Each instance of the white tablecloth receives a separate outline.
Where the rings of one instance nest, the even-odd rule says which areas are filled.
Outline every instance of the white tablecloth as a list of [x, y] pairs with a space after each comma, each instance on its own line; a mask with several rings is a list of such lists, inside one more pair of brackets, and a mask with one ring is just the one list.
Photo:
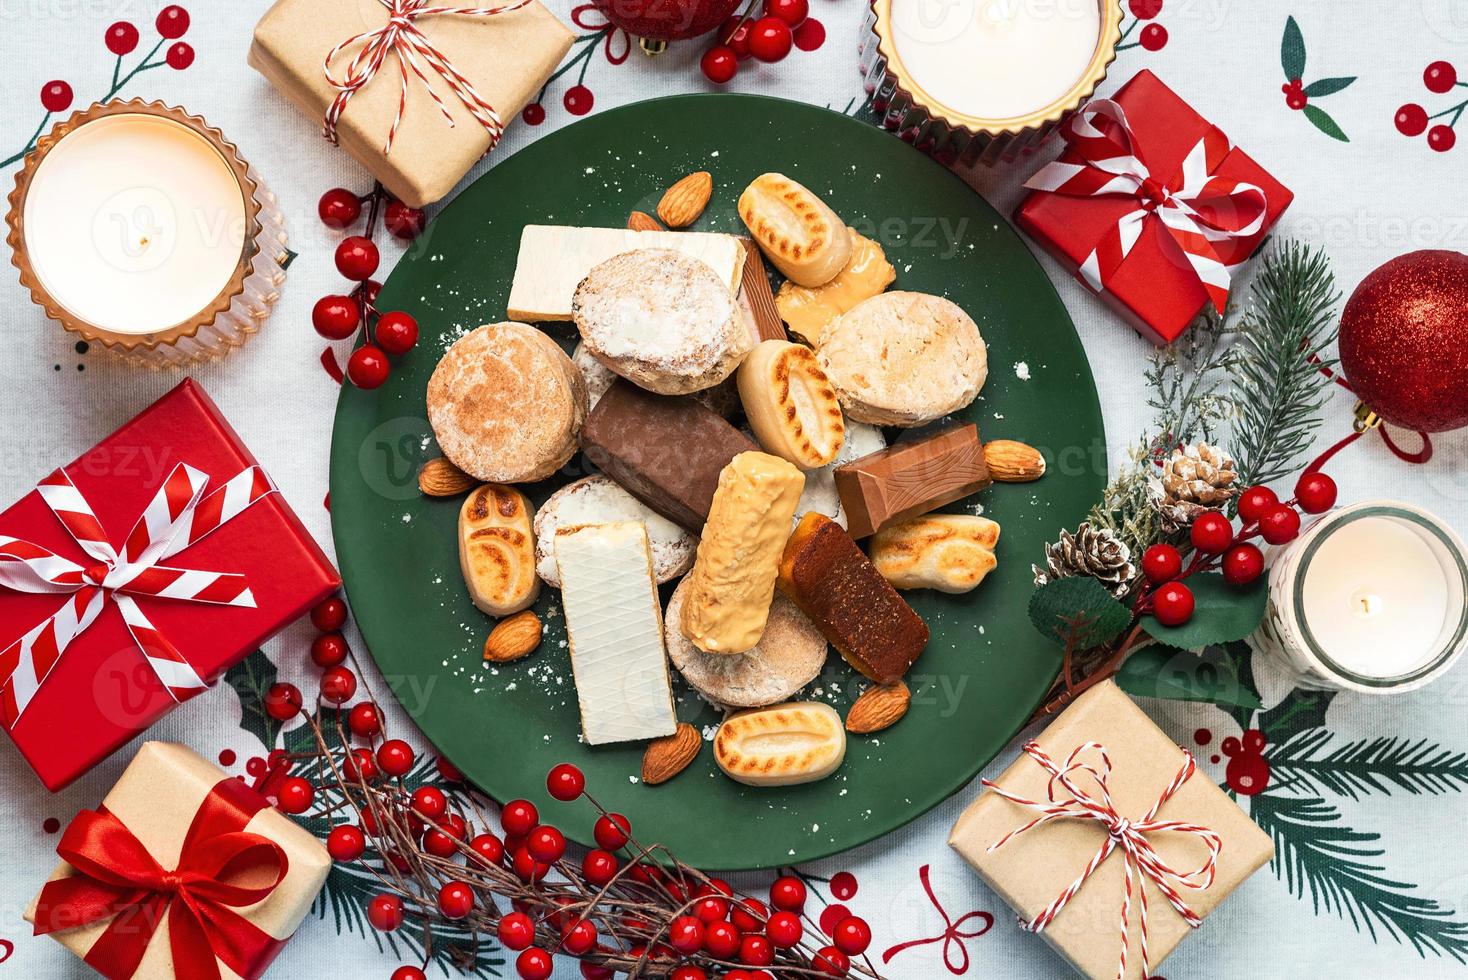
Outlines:
[[[1387, 257], [1415, 248], [1468, 249], [1468, 207], [1463, 194], [1465, 147], [1441, 154], [1395, 131], [1397, 106], [1418, 101], [1437, 113], [1459, 100], [1425, 91], [1420, 73], [1430, 60], [1468, 58], [1468, 2], [1294, 4], [1309, 54], [1305, 78], [1360, 75], [1346, 90], [1319, 100], [1350, 140], [1330, 139], [1284, 103], [1279, 51], [1288, 9], [1264, 0], [1167, 0], [1156, 22], [1169, 32], [1160, 51], [1134, 45], [1121, 53], [1105, 91], [1148, 66], [1291, 186], [1298, 199], [1279, 230], [1326, 246], [1346, 290]], [[316, 199], [330, 185], [366, 188], [369, 178], [244, 64], [251, 31], [265, 1], [193, 3], [193, 67], [142, 73], [122, 92], [184, 105], [229, 133], [279, 196], [298, 252], [281, 302], [264, 333], [227, 360], [195, 371], [323, 545], [332, 547], [324, 499], [336, 387], [317, 362], [323, 344], [308, 325], [313, 300], [342, 285], [330, 258], [336, 237], [315, 220]], [[54, 466], [69, 460], [176, 383], [178, 376], [129, 370], [98, 349], [83, 353], [30, 303], [11, 275], [0, 286], [0, 340], [6, 353], [0, 409], [0, 500], [12, 501]], [[1250, 879], [1163, 967], [1168, 977], [1456, 975], [1463, 969], [1446, 956], [1419, 953], [1369, 915], [1355, 923], [1324, 901], [1317, 913], [1307, 886], [1289, 887], [1283, 866]], [[994, 916], [987, 934], [947, 948], [950, 969], [967, 959], [971, 976], [1044, 977], [1065, 972], [1041, 939], [1022, 933], [1000, 901], [945, 846], [948, 828], [975, 791], [972, 787], [898, 833], [805, 870], [822, 876], [849, 870], [860, 884], [848, 906], [874, 925], [876, 953], [900, 941], [943, 935], [945, 919], [921, 888], [918, 869], [929, 865], [933, 890], [952, 920], [977, 909]], [[115, 19], [133, 20], [150, 46], [159, 0], [2, 0], [0, 10], [7, 64], [0, 159], [21, 148], [42, 117], [35, 93], [52, 77], [69, 81], [81, 105], [106, 91], [113, 66], [102, 32]], [[0, 977], [82, 977], [90, 971], [49, 939], [33, 939], [20, 913], [53, 864], [57, 825], [101, 798], [131, 754], [124, 751], [59, 795], [45, 793], [7, 740], [0, 739], [0, 813], [9, 829], [0, 838]], [[1450, 923], [1468, 921], [1468, 855], [1462, 845], [1462, 779], [1448, 779], [1445, 795], [1411, 795], [1399, 786], [1351, 797], [1323, 793], [1340, 812], [1332, 825], [1381, 836], [1359, 844], [1405, 894], [1438, 901]], [[575, 120], [562, 101], [577, 79], [594, 96], [594, 111], [644, 98], [708, 88], [697, 69], [700, 43], [680, 45], [653, 61], [634, 50], [624, 64], [614, 64], [598, 40], [595, 54], [550, 85], [540, 126], [516, 122], [485, 169], [548, 130]], [[1418, 469], [1399, 463], [1374, 439], [1364, 441], [1332, 465], [1345, 501], [1385, 495], [1421, 504], [1468, 533], [1468, 471], [1462, 433], [1438, 439], [1435, 461]], [[1115, 452], [1148, 422], [1141, 371], [1149, 346], [1044, 258], [1092, 359]], [[786, 96], [842, 110], [864, 98], [854, 64], [860, 0], [810, 0], [828, 35], [824, 44], [776, 66], [747, 66], [730, 88]], [[1420, 739], [1453, 751], [1468, 748], [1468, 666], [1423, 692], [1388, 702], [1343, 696], [1333, 701], [1324, 724], [1342, 742], [1378, 736]], [[312, 916], [274, 968], [281, 977], [387, 976], [396, 964], [373, 940]], [[150, 736], [186, 742], [210, 758], [233, 752], [235, 772], [264, 749], [239, 727], [240, 703], [227, 687], [194, 699], [154, 728]], [[1221, 783], [1228, 759], [1211, 753], [1240, 726], [1216, 707], [1144, 703]], [[306, 666], [310, 627], [298, 625], [267, 647], [285, 676], [315, 688]], [[943, 977], [945, 944], [936, 942], [900, 952], [884, 970], [894, 978]], [[978, 175], [978, 187], [1003, 214], [1013, 208], [1026, 166]], [[1329, 436], [1347, 432], [1352, 400], [1343, 391], [1334, 396]], [[1288, 685], [1259, 665], [1266, 707], [1282, 698]], [[551, 0], [552, 8], [570, 20], [570, 0]], [[1014, 757], [1013, 747], [987, 770], [991, 775]], [[1451, 941], [1460, 957], [1468, 941]]]

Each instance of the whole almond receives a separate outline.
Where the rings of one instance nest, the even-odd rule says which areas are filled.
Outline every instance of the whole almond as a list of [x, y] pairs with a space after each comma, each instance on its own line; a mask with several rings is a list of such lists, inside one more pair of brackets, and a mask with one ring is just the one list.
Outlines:
[[675, 734], [654, 740], [647, 747], [642, 764], [641, 778], [645, 784], [656, 785], [667, 782], [690, 765], [701, 750], [703, 740], [697, 729], [686, 723], [678, 723]]
[[869, 734], [888, 728], [904, 716], [910, 704], [910, 691], [904, 682], [899, 681], [891, 685], [868, 687], [851, 706], [846, 719], [846, 730], [856, 734]]
[[681, 228], [692, 224], [702, 213], [710, 201], [712, 190], [712, 180], [710, 172], [700, 171], [688, 175], [671, 186], [664, 194], [657, 208], [657, 215], [670, 228]]
[[1001, 439], [985, 443], [983, 447], [984, 458], [993, 480], [1000, 482], [1028, 482], [1036, 480], [1043, 476], [1046, 470], [1046, 463], [1039, 451], [1021, 442]]
[[629, 216], [627, 223], [627, 229], [637, 231], [662, 231], [666, 229], [653, 217], [641, 211], [633, 210]]
[[483, 656], [486, 661], [501, 663], [511, 662], [525, 657], [539, 646], [542, 636], [542, 624], [533, 611], [525, 610], [501, 620], [493, 629], [485, 642]]
[[424, 463], [418, 476], [420, 489], [425, 495], [436, 497], [451, 497], [466, 493], [477, 485], [477, 481], [442, 456]]

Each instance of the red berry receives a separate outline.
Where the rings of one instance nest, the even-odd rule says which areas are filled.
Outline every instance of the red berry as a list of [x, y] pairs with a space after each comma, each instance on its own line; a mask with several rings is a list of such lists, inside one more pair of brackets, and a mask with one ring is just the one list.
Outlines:
[[744, 898], [732, 903], [732, 909], [729, 917], [731, 922], [742, 932], [757, 932], [763, 930], [769, 914], [769, 909], [764, 903], [754, 899]]
[[1168, 32], [1161, 24], [1149, 23], [1140, 33], [1140, 44], [1148, 51], [1158, 51], [1166, 45], [1168, 40]]
[[176, 70], [184, 70], [191, 66], [195, 59], [195, 51], [188, 43], [180, 41], [170, 46], [166, 52], [165, 59], [168, 66]]
[[348, 361], [347, 376], [356, 387], [366, 390], [371, 390], [383, 385], [390, 373], [391, 368], [386, 356], [379, 348], [371, 345], [365, 345], [354, 351]]
[[323, 337], [333, 340], [345, 339], [350, 336], [357, 330], [360, 323], [360, 307], [351, 297], [340, 295], [329, 295], [321, 298], [313, 307], [312, 318], [313, 327]]
[[404, 918], [403, 903], [399, 896], [391, 894], [379, 894], [369, 902], [367, 910], [368, 921], [377, 931], [392, 932], [401, 926]]
[[1158, 16], [1163, 6], [1163, 0], [1129, 0], [1129, 8], [1133, 16], [1139, 20], [1149, 20]]
[[1264, 486], [1254, 486], [1243, 491], [1238, 500], [1238, 511], [1241, 518], [1245, 523], [1250, 524], [1256, 523], [1263, 515], [1278, 505], [1279, 501], [1274, 491]]
[[552, 768], [547, 778], [547, 790], [554, 799], [564, 802], [569, 802], [579, 798], [585, 789], [585, 777], [582, 771], [574, 765], [562, 763]]
[[1257, 580], [1263, 572], [1264, 566], [1263, 554], [1257, 546], [1251, 543], [1241, 543], [1233, 546], [1224, 555], [1221, 570], [1225, 580], [1234, 585], [1245, 585]]
[[377, 271], [380, 261], [380, 253], [374, 242], [365, 236], [349, 236], [339, 243], [335, 252], [335, 263], [340, 273], [349, 280], [360, 282], [368, 279]]
[[832, 936], [833, 944], [842, 952], [850, 956], [858, 956], [865, 952], [872, 940], [872, 933], [867, 921], [855, 916], [850, 916], [838, 923]]
[[1308, 103], [1308, 97], [1302, 92], [1291, 92], [1286, 99], [1286, 103], [1289, 108], [1296, 111], [1303, 110]]
[[759, 934], [749, 934], [742, 937], [740, 946], [739, 957], [740, 962], [750, 966], [763, 966], [771, 964], [774, 958], [774, 953], [772, 945], [767, 937]]
[[765, 926], [765, 933], [775, 947], [783, 949], [798, 945], [803, 935], [803, 925], [799, 916], [793, 912], [779, 911], [771, 915]]
[[705, 937], [705, 927], [703, 922], [695, 916], [683, 915], [674, 918], [670, 924], [667, 935], [667, 942], [677, 951], [690, 956], [702, 950]]
[[438, 896], [438, 906], [441, 913], [450, 920], [459, 920], [468, 916], [473, 910], [475, 903], [474, 890], [464, 882], [450, 881], [441, 887]]
[[1154, 585], [1174, 579], [1182, 572], [1182, 558], [1177, 548], [1168, 544], [1156, 544], [1149, 547], [1143, 555], [1142, 566], [1145, 577]]
[[333, 860], [340, 862], [348, 862], [356, 860], [366, 851], [366, 836], [358, 826], [344, 824], [336, 827], [329, 833], [326, 843], [327, 849]]
[[339, 705], [345, 703], [355, 694], [357, 687], [357, 680], [355, 675], [350, 669], [343, 666], [328, 668], [322, 675], [320, 686], [321, 697], [328, 702]]
[[445, 859], [454, 857], [458, 852], [458, 845], [455, 837], [438, 830], [428, 829], [423, 836], [423, 847], [425, 851], [434, 856]]
[[1280, 545], [1290, 542], [1298, 535], [1301, 523], [1298, 512], [1288, 505], [1280, 505], [1267, 513], [1260, 521], [1260, 533], [1269, 544]]
[[500, 920], [497, 931], [498, 940], [509, 950], [518, 951], [528, 948], [534, 942], [535, 930], [533, 922], [529, 916], [519, 911], [505, 914]]
[[530, 103], [525, 106], [521, 113], [523, 121], [528, 125], [539, 125], [545, 121], [546, 113], [544, 106], [539, 103]]
[[848, 974], [850, 967], [850, 961], [847, 955], [834, 946], [824, 946], [817, 954], [813, 964], [817, 971], [831, 976], [842, 977]]
[[807, 896], [806, 886], [798, 878], [791, 876], [785, 876], [776, 880], [772, 885], [770, 891], [771, 904], [777, 909], [795, 912], [801, 911], [804, 906]]
[[354, 706], [349, 712], [347, 722], [349, 730], [358, 737], [371, 739], [381, 733], [382, 726], [380, 713], [376, 705], [369, 702], [363, 702]]
[[343, 769], [345, 777], [352, 782], [364, 781], [371, 782], [376, 780], [380, 774], [378, 765], [369, 749], [363, 748], [356, 748], [343, 759]]
[[730, 922], [722, 920], [707, 924], [705, 931], [704, 949], [715, 959], [731, 959], [738, 951], [741, 937], [738, 929]]
[[708, 980], [707, 973], [701, 968], [689, 965], [684, 965], [675, 968], [669, 976], [669, 980]]
[[750, 28], [749, 46], [752, 56], [761, 61], [768, 63], [778, 62], [788, 55], [793, 44], [793, 35], [790, 26], [778, 17], [766, 16], [755, 21]]
[[724, 84], [732, 80], [738, 72], [738, 56], [733, 46], [717, 45], [705, 52], [700, 61], [700, 68], [707, 79], [714, 84]]
[[553, 963], [551, 955], [544, 950], [537, 947], [532, 947], [521, 953], [516, 962], [516, 969], [520, 977], [524, 980], [546, 980], [550, 977], [553, 970]]
[[504, 804], [501, 815], [501, 820], [506, 833], [521, 836], [527, 835], [539, 824], [539, 814], [537, 808], [531, 803], [525, 800], [515, 800]]
[[616, 851], [625, 846], [630, 838], [631, 827], [628, 818], [618, 813], [610, 813], [598, 818], [594, 828], [594, 836], [598, 846], [607, 851]]
[[404, 740], [394, 739], [384, 742], [378, 749], [376, 755], [377, 763], [383, 772], [392, 777], [401, 777], [411, 770], [415, 757], [413, 749]]
[[1330, 510], [1335, 504], [1338, 494], [1338, 489], [1334, 480], [1326, 474], [1317, 471], [1304, 474], [1297, 483], [1295, 491], [1296, 499], [1301, 509], [1310, 514], [1318, 514]]
[[738, 58], [749, 57], [749, 30], [752, 22], [736, 14], [727, 19], [722, 26], [717, 36], [722, 46], [726, 46], [732, 49]]
[[339, 187], [324, 192], [318, 203], [318, 214], [323, 223], [330, 227], [340, 229], [348, 227], [357, 221], [361, 212], [361, 202], [358, 196], [348, 189]]
[[384, 225], [391, 234], [404, 241], [412, 241], [420, 235], [426, 226], [426, 215], [422, 209], [410, 207], [400, 201], [394, 200], [389, 202], [384, 212]]
[[325, 632], [340, 630], [347, 620], [347, 608], [343, 600], [337, 596], [324, 600], [315, 607], [310, 614], [312, 623], [317, 629]]
[[590, 112], [594, 104], [594, 96], [591, 90], [584, 85], [578, 84], [567, 90], [563, 97], [563, 104], [567, 111], [575, 115], [585, 115]]
[[176, 39], [181, 37], [188, 31], [190, 24], [190, 17], [186, 10], [178, 5], [169, 5], [158, 14], [155, 24], [158, 33], [165, 39]]
[[1419, 135], [1427, 128], [1428, 116], [1425, 110], [1421, 105], [1409, 103], [1401, 106], [1397, 111], [1395, 118], [1395, 126], [1401, 134], [1411, 137]]
[[1428, 65], [1424, 71], [1423, 79], [1425, 87], [1431, 92], [1438, 94], [1444, 94], [1451, 90], [1457, 83], [1457, 74], [1454, 66], [1447, 61], [1439, 60]]
[[263, 699], [263, 706], [271, 718], [280, 721], [288, 720], [296, 716], [301, 710], [303, 703], [301, 692], [294, 684], [280, 682], [272, 685], [267, 691]]
[[599, 888], [605, 886], [617, 873], [619, 866], [618, 859], [608, 851], [595, 849], [588, 852], [584, 858], [582, 866], [583, 873], [589, 884]]
[[470, 848], [481, 863], [490, 866], [499, 864], [503, 857], [504, 851], [503, 845], [499, 838], [489, 832], [476, 836], [470, 843]]
[[530, 854], [539, 862], [550, 864], [560, 860], [566, 852], [566, 840], [563, 834], [554, 827], [543, 825], [533, 829], [528, 836], [526, 846]]
[[413, 792], [411, 798], [411, 809], [418, 814], [430, 820], [436, 821], [444, 815], [447, 809], [447, 797], [441, 789], [431, 786], [423, 786]]
[[427, 980], [427, 976], [422, 969], [409, 965], [398, 967], [391, 975], [390, 980]]
[[693, 906], [692, 911], [702, 922], [709, 923], [719, 921], [727, 917], [729, 913], [729, 902], [725, 899], [714, 897], [707, 897], [702, 899]]
[[340, 633], [333, 632], [320, 634], [313, 640], [310, 653], [312, 661], [319, 667], [326, 668], [338, 666], [346, 661], [348, 653], [348, 646]]
[[806, 20], [809, 12], [808, 0], [765, 0], [764, 7], [764, 13], [768, 16], [773, 16], [784, 22], [792, 29], [797, 27]]
[[378, 346], [389, 354], [400, 355], [409, 352], [417, 343], [419, 330], [416, 319], [409, 314], [399, 311], [383, 313], [379, 319], [375, 332], [375, 338]]
[[1190, 535], [1193, 546], [1198, 550], [1206, 554], [1222, 554], [1234, 540], [1234, 530], [1231, 522], [1220, 511], [1208, 511], [1199, 515], [1192, 524]]
[[109, 51], [118, 56], [124, 56], [135, 50], [139, 42], [139, 31], [134, 25], [126, 21], [120, 21], [108, 27], [105, 37], [105, 42]]
[[54, 80], [47, 83], [42, 87], [40, 97], [43, 107], [49, 112], [54, 113], [63, 112], [71, 106], [75, 95], [71, 87], [67, 82], [60, 80]]
[[441, 755], [435, 759], [435, 766], [441, 777], [446, 781], [452, 783], [463, 782], [465, 778], [464, 773], [445, 757]]
[[598, 936], [595, 924], [582, 918], [573, 924], [563, 933], [562, 944], [564, 950], [574, 956], [580, 956], [590, 951], [596, 944]]
[[536, 860], [523, 845], [516, 849], [512, 856], [512, 871], [525, 882], [532, 882], [541, 880], [550, 870], [550, 865]]
[[1161, 586], [1154, 595], [1153, 600], [1155, 618], [1164, 626], [1179, 626], [1187, 622], [1192, 616], [1195, 604], [1194, 597], [1190, 589], [1182, 582], [1170, 582]]
[[1429, 147], [1436, 152], [1445, 152], [1450, 150], [1455, 146], [1456, 136], [1454, 129], [1446, 125], [1437, 125], [1428, 130], [1427, 139]]
[[281, 784], [276, 794], [279, 809], [288, 814], [300, 814], [309, 809], [314, 798], [314, 787], [305, 779], [298, 777], [288, 777]]
[[364, 308], [375, 310], [382, 285], [379, 281], [369, 279], [360, 285], [353, 295], [357, 295]]

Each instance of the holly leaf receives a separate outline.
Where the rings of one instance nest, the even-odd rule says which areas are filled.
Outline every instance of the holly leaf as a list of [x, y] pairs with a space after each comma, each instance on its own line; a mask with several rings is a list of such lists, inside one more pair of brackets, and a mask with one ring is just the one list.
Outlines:
[[1259, 709], [1262, 704], [1258, 693], [1241, 673], [1238, 661], [1230, 651], [1222, 647], [1210, 647], [1201, 654], [1162, 644], [1152, 644], [1130, 655], [1115, 678], [1118, 685], [1130, 694], [1161, 699], [1211, 703], [1227, 708]]
[[1303, 88], [1303, 94], [1310, 98], [1316, 98], [1331, 95], [1344, 89], [1357, 80], [1356, 76], [1323, 78], [1311, 83]]
[[1187, 623], [1173, 627], [1163, 625], [1152, 614], [1142, 617], [1142, 628], [1155, 639], [1179, 648], [1194, 650], [1244, 639], [1253, 633], [1263, 619], [1267, 600], [1267, 585], [1262, 577], [1249, 585], [1240, 587], [1227, 583], [1219, 572], [1193, 574], [1186, 581], [1195, 599], [1195, 613]]
[[1302, 731], [1324, 727], [1327, 709], [1337, 692], [1304, 688], [1297, 688], [1272, 708], [1258, 716], [1256, 726], [1264, 733], [1271, 744], [1283, 744]]
[[1341, 142], [1349, 142], [1349, 138], [1330, 115], [1319, 107], [1312, 105], [1306, 105], [1303, 110], [1305, 116], [1317, 129], [1329, 136]]
[[1131, 612], [1118, 601], [1094, 578], [1075, 576], [1052, 580], [1032, 594], [1029, 606], [1030, 619], [1046, 639], [1063, 643], [1069, 640], [1079, 649], [1091, 648], [1113, 639], [1131, 624]]
[[241, 703], [242, 709], [240, 727], [258, 738], [267, 750], [273, 748], [279, 724], [264, 711], [264, 695], [275, 682], [278, 670], [261, 649], [257, 649], [227, 671], [222, 682], [234, 689]]
[[1302, 34], [1298, 25], [1293, 16], [1288, 16], [1281, 44], [1281, 64], [1287, 81], [1302, 78], [1306, 62], [1306, 53]]

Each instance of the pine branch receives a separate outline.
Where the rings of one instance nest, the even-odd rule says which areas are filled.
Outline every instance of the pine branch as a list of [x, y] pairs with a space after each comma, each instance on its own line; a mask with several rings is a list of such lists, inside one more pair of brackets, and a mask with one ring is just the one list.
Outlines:
[[1403, 738], [1381, 737], [1347, 742], [1326, 751], [1333, 735], [1322, 727], [1301, 732], [1271, 753], [1268, 758], [1272, 771], [1312, 792], [1328, 791], [1354, 799], [1373, 793], [1389, 794], [1395, 786], [1415, 795], [1424, 793], [1434, 795], [1468, 790], [1468, 753], [1449, 751], [1422, 739], [1414, 741]]
[[1234, 360], [1223, 316], [1208, 315], [1179, 340], [1154, 353], [1144, 377], [1151, 391], [1147, 404], [1156, 412], [1148, 451], [1153, 455], [1169, 453], [1176, 446], [1201, 440], [1211, 441], [1217, 425], [1233, 413], [1233, 405], [1224, 390], [1225, 375]]
[[1309, 896], [1315, 913], [1331, 912], [1378, 941], [1378, 928], [1397, 941], [1408, 943], [1424, 958], [1428, 952], [1449, 956], [1460, 963], [1468, 961], [1468, 922], [1456, 920], [1454, 911], [1429, 898], [1409, 893], [1417, 886], [1381, 876], [1384, 867], [1365, 860], [1382, 856], [1382, 849], [1369, 847], [1381, 839], [1378, 834], [1356, 831], [1340, 825], [1341, 815], [1334, 806], [1319, 798], [1267, 793], [1252, 798], [1251, 817], [1273, 838], [1277, 853], [1271, 866], [1295, 897]]
[[1244, 485], [1268, 484], [1293, 472], [1297, 458], [1308, 449], [1322, 420], [1321, 412], [1330, 380], [1319, 370], [1336, 362], [1324, 354], [1336, 338], [1334, 310], [1340, 299], [1328, 258], [1308, 245], [1290, 241], [1275, 248], [1266, 258], [1252, 286], [1253, 307], [1244, 319], [1231, 364], [1238, 415], [1233, 428], [1232, 449]]

